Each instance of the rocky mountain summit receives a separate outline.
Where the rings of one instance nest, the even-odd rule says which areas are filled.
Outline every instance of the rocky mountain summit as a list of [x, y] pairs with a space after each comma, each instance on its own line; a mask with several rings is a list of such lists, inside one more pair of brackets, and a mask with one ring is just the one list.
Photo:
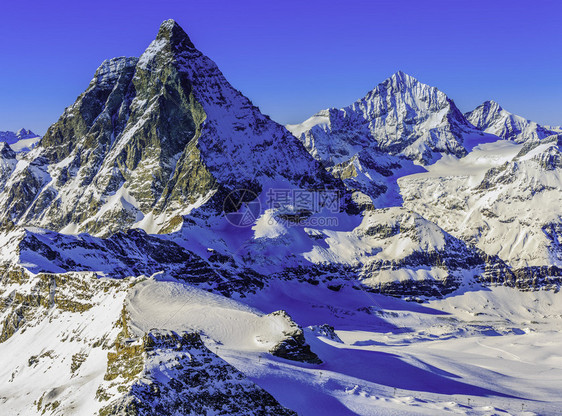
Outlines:
[[476, 142], [490, 140], [490, 136], [470, 123], [446, 94], [436, 88], [422, 83], [413, 77], [400, 71], [378, 85], [364, 97], [344, 108], [323, 110], [300, 124], [286, 127], [301, 140], [309, 152], [326, 166], [333, 175], [343, 180], [349, 189], [367, 195], [374, 200], [376, 207], [398, 206], [402, 202], [396, 184], [397, 177], [424, 169], [414, 166], [432, 164], [443, 155], [453, 155], [459, 158], [465, 156]]
[[0, 199], [0, 205], [10, 220], [17, 224], [38, 226], [57, 231], [80, 232], [102, 235], [139, 226], [151, 232], [168, 232], [178, 228], [184, 215], [210, 201], [216, 193], [214, 212], [221, 213], [225, 196], [231, 191], [242, 188], [259, 195], [269, 182], [288, 187], [320, 188], [338, 185], [306, 151], [300, 143], [281, 126], [262, 114], [248, 99], [230, 85], [213, 62], [196, 49], [181, 27], [171, 20], [163, 23], [157, 36], [140, 58], [117, 58], [105, 61], [97, 70], [89, 86], [49, 129], [39, 145], [13, 168], [11, 176], [1, 184], [5, 189]]

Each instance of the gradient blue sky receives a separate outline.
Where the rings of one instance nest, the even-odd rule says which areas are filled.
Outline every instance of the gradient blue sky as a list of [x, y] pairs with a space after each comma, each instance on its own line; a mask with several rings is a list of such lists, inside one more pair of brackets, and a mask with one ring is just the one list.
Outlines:
[[14, 130], [24, 126], [42, 134], [87, 86], [97, 67], [104, 59], [119, 56], [139, 56], [155, 36], [161, 21], [172, 17], [186, 30], [197, 47], [215, 61], [231, 83], [274, 119], [284, 124], [300, 122], [322, 108], [347, 106], [399, 69], [430, 85], [436, 86], [453, 98], [462, 111], [469, 111], [486, 99], [494, 99], [508, 110], [541, 123], [562, 125], [562, 5], [556, 1], [458, 1], [363, 0], [334, 1], [324, 0], [244, 1], [192, 0], [174, 1], [19, 1], [3, 0], [0, 11], [0, 130]]

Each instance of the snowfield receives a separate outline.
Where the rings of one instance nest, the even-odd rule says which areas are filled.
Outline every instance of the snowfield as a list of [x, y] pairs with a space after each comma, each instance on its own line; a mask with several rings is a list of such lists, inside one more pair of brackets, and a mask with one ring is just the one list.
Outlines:
[[[282, 403], [302, 414], [443, 414], [452, 413], [475, 414], [556, 414], [561, 404], [562, 356], [560, 351], [562, 315], [561, 294], [549, 292], [524, 292], [502, 287], [467, 287], [442, 300], [432, 300], [422, 304], [349, 290], [344, 293], [312, 292], [303, 287], [279, 286], [246, 301], [265, 310], [284, 308], [301, 325], [308, 326], [326, 323], [333, 326], [342, 343], [307, 333], [307, 338], [324, 363], [315, 370], [301, 366], [298, 391], [308, 388], [311, 395], [331, 396], [321, 399], [327, 406], [320, 409], [307, 403], [294, 389], [287, 395], [286, 384], [278, 381], [295, 379], [295, 370], [274, 361], [267, 364], [277, 369], [274, 377], [261, 366], [245, 373], [253, 374], [259, 383], [279, 398]], [[236, 358], [235, 366], [252, 366], [253, 360]]]
[[[95, 393], [106, 371], [106, 351], [91, 341], [104, 334], [110, 339], [116, 336], [115, 320], [119, 320], [120, 305], [124, 305], [130, 318], [133, 339], [158, 329], [199, 332], [209, 349], [269, 392], [284, 406], [304, 415], [384, 415], [449, 414], [492, 415], [517, 414], [534, 415], [557, 414], [562, 404], [562, 355], [559, 346], [562, 341], [562, 294], [549, 291], [524, 292], [504, 287], [486, 288], [470, 283], [444, 299], [428, 299], [422, 304], [347, 288], [339, 292], [300, 283], [275, 281], [265, 290], [243, 298], [230, 299], [157, 275], [151, 278], [138, 277], [95, 299], [96, 306], [85, 313], [60, 313], [54, 308], [37, 324], [0, 345], [0, 354], [16, 358], [0, 372], [0, 397], [2, 408], [10, 414], [32, 415], [39, 409], [36, 391], [49, 391], [43, 402], [56, 398], [60, 404], [55, 414], [90, 414], [101, 405]], [[272, 356], [268, 351], [289, 327], [284, 319], [269, 313], [283, 309], [305, 329], [306, 339], [323, 364], [306, 364]], [[71, 358], [84, 353], [84, 362], [73, 372]], [[336, 336], [329, 336], [318, 328], [325, 324], [332, 326]]]

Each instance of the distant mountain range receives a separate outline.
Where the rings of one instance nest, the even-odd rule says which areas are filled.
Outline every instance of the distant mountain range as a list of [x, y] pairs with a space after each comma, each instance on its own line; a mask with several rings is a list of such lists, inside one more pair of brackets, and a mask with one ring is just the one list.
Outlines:
[[561, 127], [545, 127], [504, 110], [499, 104], [494, 101], [486, 101], [474, 110], [465, 114], [466, 118], [475, 126], [484, 131], [495, 135], [503, 139], [512, 140], [518, 143], [522, 143], [534, 139], [543, 139], [554, 134], [558, 134], [562, 132]]
[[11, 149], [17, 152], [23, 151], [27, 151], [33, 148], [41, 138], [40, 136], [36, 134], [29, 130], [22, 128], [16, 132], [8, 131], [0, 131], [0, 142], [6, 143], [10, 145]]

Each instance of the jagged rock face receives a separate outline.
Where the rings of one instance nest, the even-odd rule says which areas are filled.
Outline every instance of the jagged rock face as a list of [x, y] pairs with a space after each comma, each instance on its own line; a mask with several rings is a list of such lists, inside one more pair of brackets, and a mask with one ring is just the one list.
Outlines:
[[464, 117], [452, 101], [443, 93], [436, 88], [423, 84], [402, 72], [398, 72], [382, 83], [360, 100], [345, 108], [324, 110], [299, 125], [287, 126], [304, 144], [307, 149], [314, 157], [330, 165], [345, 162], [365, 148], [376, 149], [395, 155], [402, 155], [425, 164], [434, 159], [437, 153], [451, 154], [461, 157], [467, 153], [463, 143], [465, 136], [481, 134]]
[[322, 362], [316, 354], [311, 351], [310, 347], [307, 343], [302, 329], [286, 312], [282, 310], [271, 313], [269, 316], [278, 317], [284, 320], [289, 328], [283, 332], [284, 339], [280, 341], [269, 350], [272, 355], [291, 360], [314, 364], [321, 364]]
[[16, 235], [18, 263], [25, 265], [26, 269], [34, 273], [96, 272], [101, 276], [110, 276], [116, 279], [142, 275], [150, 276], [156, 273], [164, 273], [168, 276], [229, 296], [234, 292], [248, 293], [263, 287], [266, 277], [235, 264], [230, 257], [216, 258], [212, 256], [207, 260], [177, 244], [169, 238], [148, 235], [142, 230], [135, 229], [124, 232], [119, 232], [107, 238], [98, 238], [83, 234], [77, 236], [60, 234], [43, 230], [26, 230], [20, 233], [16, 231], [11, 233]]
[[17, 164], [16, 154], [7, 143], [0, 143], [0, 191], [1, 193], [8, 179], [14, 170]]
[[559, 291], [562, 285], [562, 268], [555, 266], [530, 266], [516, 269], [502, 268], [491, 268], [477, 278], [484, 285], [497, 286], [506, 286], [516, 288], [521, 291], [542, 290], [551, 290], [555, 292]]
[[513, 114], [505, 110], [496, 102], [491, 100], [485, 102], [472, 111], [465, 114], [466, 118], [476, 127], [488, 133], [493, 134], [507, 140], [512, 140], [518, 143], [522, 143], [531, 140], [542, 139], [547, 137], [556, 133], [555, 131], [519, 116]]
[[541, 140], [529, 140], [523, 145], [499, 143], [478, 151], [465, 162], [477, 170], [470, 171], [463, 167], [456, 169], [452, 166], [440, 175], [429, 173], [401, 179], [400, 184], [406, 207], [414, 210], [457, 237], [477, 246], [488, 254], [498, 256], [509, 264], [513, 271], [530, 267], [562, 266], [562, 255], [559, 234], [561, 220], [559, 208], [562, 204], [560, 152], [561, 136], [557, 135]]
[[125, 395], [102, 408], [99, 415], [199, 415], [206, 414], [285, 415], [296, 415], [296, 413], [282, 406], [268, 393], [249, 380], [240, 372], [206, 348], [198, 334], [153, 331], [144, 336], [138, 348], [128, 347], [136, 350], [145, 356], [144, 369], [136, 376], [137, 380], [129, 388]]
[[[245, 97], [228, 83], [214, 63], [195, 48], [186, 34], [174, 21], [165, 21], [156, 38], [140, 58], [115, 58], [101, 64], [87, 89], [48, 131], [37, 148], [20, 161], [0, 198], [0, 206], [11, 220], [21, 225], [35, 225], [57, 231], [74, 232], [84, 231], [94, 234], [104, 235], [136, 225], [153, 232], [167, 232], [181, 225], [181, 216], [204, 203], [219, 190], [218, 199], [231, 189], [248, 188], [259, 194], [267, 182], [280, 181], [292, 187], [317, 188], [342, 186], [322, 169], [297, 140], [282, 127], [265, 116]], [[217, 201], [215, 208], [222, 209], [222, 201]]]

